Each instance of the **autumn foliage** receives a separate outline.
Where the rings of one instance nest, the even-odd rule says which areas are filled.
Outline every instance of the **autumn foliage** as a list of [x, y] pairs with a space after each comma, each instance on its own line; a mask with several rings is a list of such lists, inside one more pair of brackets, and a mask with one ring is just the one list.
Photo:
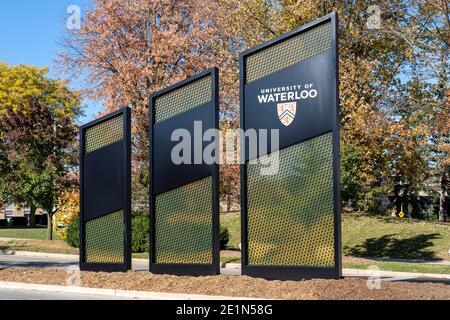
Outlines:
[[[245, 49], [282, 34], [332, 11], [338, 12], [340, 19], [339, 74], [340, 78], [341, 138], [343, 149], [350, 152], [342, 155], [343, 168], [353, 173], [349, 180], [350, 185], [342, 184], [343, 192], [349, 195], [346, 204], [356, 210], [368, 210], [376, 207], [380, 195], [387, 196], [395, 213], [398, 205], [414, 201], [424, 186], [436, 180], [448, 171], [449, 137], [448, 95], [442, 94], [448, 92], [448, 68], [449, 10], [446, 1], [416, 0], [371, 1], [379, 8], [379, 26], [372, 28], [367, 22], [373, 18], [367, 1], [329, 1], [203, 0], [176, 1], [162, 0], [95, 0], [93, 10], [87, 13], [81, 29], [67, 35], [60, 58], [61, 67], [75, 76], [87, 73], [86, 94], [93, 99], [103, 99], [108, 113], [125, 105], [132, 106], [135, 155], [133, 162], [134, 179], [133, 186], [135, 202], [146, 205], [148, 131], [148, 95], [215, 64], [221, 69], [221, 129], [239, 126], [239, 103], [238, 55]], [[223, 199], [237, 202], [239, 193], [239, 171], [236, 165], [221, 166], [221, 190]], [[351, 187], [358, 192], [349, 192]]]

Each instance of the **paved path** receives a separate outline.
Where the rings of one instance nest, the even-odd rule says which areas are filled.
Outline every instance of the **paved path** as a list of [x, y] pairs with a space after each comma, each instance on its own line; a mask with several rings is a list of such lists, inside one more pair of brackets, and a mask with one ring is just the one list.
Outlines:
[[35, 239], [19, 238], [4, 237], [0, 237], [0, 242], [3, 241], [5, 242], [10, 241], [22, 241], [37, 240]]
[[366, 259], [375, 260], [373, 261], [393, 262], [414, 263], [420, 264], [433, 265], [441, 265], [450, 266], [450, 261], [444, 260], [431, 260], [415, 259], [411, 259], [391, 258], [387, 258], [367, 257], [363, 257]]
[[106, 296], [102, 295], [84, 294], [71, 293], [61, 292], [40, 291], [20, 289], [8, 289], [0, 288], [0, 300], [123, 300], [128, 298], [120, 297]]
[[[50, 255], [46, 257], [11, 255], [0, 255], [0, 268], [44, 268], [61, 269], [65, 269], [72, 266], [78, 266], [79, 261], [77, 257], [67, 256], [69, 257], [51, 257]], [[138, 259], [140, 260], [133, 260], [133, 270], [138, 271], [148, 271], [148, 262], [144, 260]]]

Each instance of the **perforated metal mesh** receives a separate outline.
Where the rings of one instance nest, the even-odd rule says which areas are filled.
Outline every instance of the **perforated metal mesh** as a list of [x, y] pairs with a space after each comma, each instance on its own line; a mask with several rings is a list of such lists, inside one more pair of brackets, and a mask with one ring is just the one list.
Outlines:
[[115, 212], [86, 222], [85, 227], [85, 260], [89, 263], [124, 263], [124, 238], [125, 234], [124, 223], [124, 215], [122, 210]]
[[211, 201], [212, 177], [207, 177], [161, 194], [156, 196], [155, 209], [156, 214], [155, 229], [156, 263], [166, 263], [179, 264], [183, 263], [212, 264], [212, 210]]
[[255, 53], [246, 58], [246, 83], [249, 83], [304, 60], [327, 50], [331, 48], [331, 23], [327, 22], [312, 29], [294, 36], [276, 45]]
[[87, 129], [85, 135], [85, 153], [89, 153], [119, 141], [123, 139], [123, 122], [124, 120], [122, 115], [118, 116]]
[[212, 100], [212, 76], [208, 75], [161, 96], [156, 98], [155, 105], [155, 122], [159, 122], [167, 119], [179, 114], [197, 107]]
[[249, 162], [247, 166], [248, 228], [248, 265], [308, 266], [334, 266], [333, 179], [332, 172], [332, 133], [327, 133], [318, 137], [292, 146], [279, 151], [279, 170], [272, 175], [260, 175], [261, 166], [256, 159]]

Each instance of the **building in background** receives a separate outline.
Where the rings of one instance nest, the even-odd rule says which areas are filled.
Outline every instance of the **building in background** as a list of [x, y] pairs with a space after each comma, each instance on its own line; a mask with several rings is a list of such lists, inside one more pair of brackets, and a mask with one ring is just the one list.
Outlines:
[[[0, 209], [0, 222], [3, 220], [3, 223], [0, 223], [0, 225], [5, 225], [9, 222], [15, 225], [27, 225], [29, 220], [30, 208], [27, 208], [16, 205], [10, 204]], [[37, 225], [47, 225], [47, 215], [45, 211], [41, 209], [37, 209], [35, 215], [35, 220]]]

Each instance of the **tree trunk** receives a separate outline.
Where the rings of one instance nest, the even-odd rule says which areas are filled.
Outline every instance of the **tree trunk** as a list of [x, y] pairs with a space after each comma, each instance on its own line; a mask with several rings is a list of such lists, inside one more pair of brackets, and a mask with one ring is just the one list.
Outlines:
[[48, 220], [47, 223], [48, 239], [49, 240], [53, 240], [53, 223], [52, 219], [53, 215], [49, 213], [47, 213]]
[[29, 222], [29, 226], [32, 228], [34, 228], [36, 225], [35, 212], [36, 214], [36, 207], [33, 205], [28, 206], [30, 207]]
[[411, 213], [412, 209], [410, 205], [411, 201], [410, 200], [410, 191], [409, 184], [405, 186], [404, 189], [402, 200], [402, 207], [403, 211], [410, 220], [412, 218], [412, 214]]
[[440, 194], [439, 211], [439, 221], [442, 222], [446, 221], [446, 207], [447, 185], [448, 183], [447, 172], [442, 173], [441, 182], [441, 190]]
[[393, 191], [394, 195], [392, 203], [393, 203], [393, 208], [391, 212], [391, 217], [395, 218], [400, 211], [401, 209], [401, 202], [400, 191], [401, 187], [397, 184], [395, 186], [394, 184], [394, 189]]

